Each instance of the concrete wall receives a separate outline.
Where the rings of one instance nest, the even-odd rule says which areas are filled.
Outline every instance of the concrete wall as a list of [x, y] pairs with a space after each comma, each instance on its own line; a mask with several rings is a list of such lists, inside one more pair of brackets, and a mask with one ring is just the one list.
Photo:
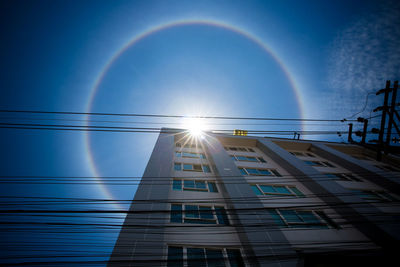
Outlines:
[[[229, 155], [221, 144], [218, 139], [213, 137], [206, 140], [207, 146], [209, 152], [212, 156], [213, 164], [218, 178], [225, 189], [226, 195], [226, 199], [230, 206], [235, 220], [236, 228], [245, 251], [250, 266], [297, 266], [296, 252], [290, 249], [290, 245], [280, 230], [276, 227], [270, 214], [265, 210], [263, 205], [257, 197]], [[251, 201], [243, 201], [248, 198]]]
[[[302, 261], [299, 255], [325, 251], [360, 250], [397, 247], [399, 238], [398, 224], [384, 226], [377, 224], [373, 215], [384, 214], [385, 209], [370, 203], [351, 193], [350, 188], [398, 190], [398, 180], [392, 179], [377, 171], [375, 167], [359, 161], [320, 142], [295, 141], [210, 134], [203, 140], [198, 148], [175, 148], [175, 142], [182, 142], [183, 136], [161, 133], [158, 139], [113, 252], [109, 266], [163, 266], [167, 257], [167, 245], [186, 246], [240, 248], [247, 264], [251, 266], [302, 266]], [[278, 228], [267, 209], [297, 207], [305, 209], [322, 209], [340, 227], [323, 229]], [[231, 226], [170, 223], [170, 203], [185, 203], [224, 206], [228, 213]], [[296, 186], [307, 198], [288, 197], [282, 198], [271, 198], [267, 196], [257, 196], [251, 188], [251, 184], [279, 184]], [[172, 190], [172, 177], [179, 178], [189, 178], [216, 182], [219, 193]], [[379, 175], [373, 178], [369, 174], [364, 177], [365, 182], [350, 182], [321, 179], [322, 172], [339, 172], [354, 171]], [[336, 165], [336, 169], [307, 166], [301, 158], [291, 155], [288, 150], [311, 151], [317, 156], [306, 160], [326, 160]], [[243, 176], [237, 167], [246, 167], [276, 169], [283, 177], [265, 176]], [[213, 173], [182, 171], [174, 171], [174, 162], [200, 164], [209, 164]], [[230, 155], [261, 156], [268, 162], [241, 162], [232, 160]], [[173, 152], [177, 150], [207, 154], [205, 159], [175, 157]], [[234, 152], [225, 150], [223, 146], [236, 146], [251, 147], [255, 152]], [[393, 205], [386, 204], [389, 210], [398, 214], [398, 210], [391, 209]]]
[[[398, 225], [391, 225], [387, 227], [376, 222], [377, 214], [384, 214], [376, 206], [351, 193], [348, 188], [344, 187], [342, 183], [336, 181], [317, 179], [321, 176], [321, 172], [316, 168], [308, 166], [301, 160], [294, 156], [278, 145], [280, 141], [272, 141], [265, 139], [259, 139], [261, 147], [265, 147], [265, 152], [270, 154], [274, 158], [288, 171], [294, 176], [301, 176], [303, 180], [303, 185], [307, 187], [311, 192], [321, 195], [320, 199], [345, 221], [350, 222], [350, 229], [343, 229], [350, 231], [352, 237], [361, 242], [366, 239], [365, 237], [376, 245], [390, 250], [398, 244]], [[359, 174], [361, 172], [356, 167], [349, 164], [349, 155], [339, 155], [339, 151], [335, 156], [333, 151], [319, 142], [309, 142], [308, 148], [317, 155], [324, 159], [346, 168]], [[337, 237], [324, 235], [323, 240], [337, 240]], [[290, 234], [294, 237], [300, 235]], [[292, 147], [295, 141], [290, 143]], [[303, 147], [305, 142], [301, 142]], [[381, 185], [386, 183], [381, 181]], [[343, 236], [350, 236], [346, 235], [339, 234]]]
[[173, 166], [173, 152], [171, 149], [174, 145], [174, 136], [167, 133], [161, 133], [158, 139], [146, 168], [141, 182], [136, 193], [132, 204], [127, 215], [123, 226], [110, 259], [109, 266], [160, 266], [160, 261], [165, 260], [165, 251], [164, 238], [165, 225], [169, 223], [169, 205], [166, 201], [169, 195], [169, 178], [172, 174]]

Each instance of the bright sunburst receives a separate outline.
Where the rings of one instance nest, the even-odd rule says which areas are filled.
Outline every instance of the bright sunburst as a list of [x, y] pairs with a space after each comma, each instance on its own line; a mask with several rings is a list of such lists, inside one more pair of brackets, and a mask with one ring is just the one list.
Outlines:
[[201, 138], [206, 130], [207, 130], [207, 125], [205, 119], [203, 118], [189, 117], [191, 118], [185, 118], [183, 122], [183, 128], [188, 130], [189, 134], [194, 137]]

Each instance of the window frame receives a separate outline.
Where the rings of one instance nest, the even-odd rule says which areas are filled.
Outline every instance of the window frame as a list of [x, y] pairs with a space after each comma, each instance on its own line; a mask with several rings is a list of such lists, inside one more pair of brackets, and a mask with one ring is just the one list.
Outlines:
[[291, 154], [295, 156], [308, 157], [316, 158], [316, 155], [308, 151], [287, 151]]
[[187, 143], [182, 144], [181, 142], [176, 142], [175, 145], [176, 148], [190, 148], [188, 149], [195, 148], [199, 148], [201, 147], [195, 144], [191, 144]]
[[236, 147], [228, 146], [224, 146], [224, 148], [227, 152], [228, 151], [245, 152], [256, 153], [254, 149], [250, 147]]
[[[278, 209], [270, 209], [270, 211], [272, 211], [279, 216], [281, 221], [284, 225], [283, 226], [280, 222], [278, 224], [287, 228], [309, 228], [320, 229], [339, 228], [334, 221], [330, 218], [322, 211], [317, 211], [305, 209], [295, 210], [297, 209], [282, 209], [276, 208]], [[295, 215], [303, 222], [290, 222], [287, 215], [287, 217], [281, 213], [283, 212], [281, 211], [290, 211], [295, 213]], [[312, 214], [319, 222], [308, 222], [304, 220], [305, 216], [304, 215], [300, 215], [301, 212], [308, 212]], [[319, 214], [323, 214], [324, 217], [329, 218], [330, 222], [328, 222]], [[336, 224], [334, 225], [331, 224]]]
[[[307, 166], [314, 167], [323, 167], [334, 168], [338, 168], [335, 165], [327, 161], [308, 160], [303, 160], [303, 161]], [[308, 162], [316, 163], [315, 165], [313, 164], [308, 164]]]
[[[202, 164], [186, 163], [182, 163], [182, 169], [183, 171], [187, 171], [202, 172], [203, 171]], [[190, 166], [190, 168], [187, 167]]]
[[[333, 180], [345, 181], [360, 182], [365, 182], [362, 179], [356, 176], [351, 173], [324, 173], [325, 176], [332, 179]], [[329, 177], [329, 175], [332, 175], [336, 177]]]
[[[228, 247], [214, 246], [206, 247], [202, 246], [190, 245], [167, 244], [167, 253], [164, 255], [167, 255], [167, 267], [184, 266], [192, 266], [189, 259], [188, 249], [194, 249], [203, 250], [201, 254], [204, 255], [204, 258], [194, 259], [197, 263], [194, 265], [199, 266], [216, 266], [214, 262], [212, 257], [209, 257], [211, 254], [206, 252], [210, 251], [219, 251], [222, 257], [218, 258], [214, 258], [217, 259], [217, 262], [222, 263], [223, 262], [225, 267], [234, 266], [230, 263], [235, 263], [235, 266], [243, 267], [247, 265], [245, 259], [242, 249], [237, 247]], [[171, 247], [178, 253], [178, 257], [169, 251]], [[171, 260], [170, 257], [174, 257]]]
[[[189, 158], [202, 159], [206, 159], [206, 157], [204, 153], [191, 152], [179, 151], [175, 151], [175, 156], [179, 158]], [[193, 156], [188, 156], [183, 154], [185, 153], [189, 154], [193, 154]]]
[[362, 154], [350, 154], [350, 156], [358, 160], [371, 161], [375, 160], [370, 157], [366, 155]]
[[[229, 216], [226, 210], [227, 210], [225, 206], [221, 205], [207, 205], [192, 203], [170, 203], [170, 223], [191, 224], [207, 224], [216, 225], [227, 226], [231, 225]], [[211, 213], [214, 218], [208, 218], [202, 217], [202, 211], [204, 217], [205, 212], [204, 208], [210, 208]], [[199, 215], [195, 218], [187, 215], [192, 213], [196, 213]], [[198, 208], [195, 211], [191, 209], [187, 209], [187, 206], [193, 206]], [[180, 222], [176, 221], [180, 218]], [[203, 211], [200, 209], [203, 208]], [[221, 222], [225, 221], [225, 223]], [[180, 209], [177, 208], [180, 207]]]
[[[397, 198], [392, 196], [391, 194], [383, 190], [371, 190], [359, 189], [351, 188], [350, 191], [362, 199], [368, 202], [388, 202], [397, 201]], [[372, 197], [367, 197], [365, 196], [369, 195]], [[364, 195], [365, 197], [362, 196]]]
[[[306, 197], [304, 193], [295, 186], [293, 185], [288, 185], [270, 184], [251, 184], [249, 185], [254, 186], [262, 193], [261, 195], [255, 194], [259, 196], [275, 197], [286, 196], [302, 198]], [[291, 193], [285, 193], [273, 192], [275, 193], [264, 192], [264, 191], [261, 186], [270, 186], [276, 190], [274, 187], [283, 187]], [[292, 188], [294, 188], [301, 194], [296, 193]]]
[[[194, 191], [201, 192], [218, 193], [219, 191], [215, 181], [207, 180], [191, 179], [187, 179], [173, 178], [172, 186], [172, 190], [175, 191]], [[193, 181], [195, 186], [194, 188], [186, 187], [185, 186], [185, 181]], [[196, 182], [204, 182], [206, 186], [207, 187], [203, 189], [201, 188], [197, 188], [196, 186]], [[176, 189], [173, 187], [177, 184], [175, 183], [178, 182], [180, 183], [180, 189]], [[210, 186], [211, 187], [214, 186], [216, 190], [217, 191], [214, 191], [210, 190]]]
[[[267, 163], [267, 162], [263, 157], [257, 156], [251, 156], [235, 155], [230, 155], [230, 156], [234, 161], [247, 162], [252, 162], [263, 163]], [[246, 159], [239, 159], [239, 157], [242, 157]], [[251, 158], [255, 160], [251, 160], [248, 158]]]
[[[282, 176], [276, 169], [266, 168], [258, 168], [246, 167], [242, 167], [238, 166], [238, 168], [242, 175], [251, 176], [261, 176], [278, 177], [282, 177]], [[251, 170], [257, 170], [257, 173], [251, 174], [248, 170], [248, 169]], [[261, 173], [260, 171], [267, 171], [271, 174], [270, 175]], [[244, 172], [241, 171], [243, 170]]]
[[399, 169], [388, 164], [378, 164], [374, 165], [374, 166], [381, 170], [385, 171], [386, 172], [400, 172], [400, 169]]
[[[190, 163], [174, 162], [174, 170], [177, 171], [182, 171], [197, 172], [208, 173], [212, 173], [212, 171], [209, 165], [208, 164], [194, 163]], [[190, 169], [185, 169], [185, 165], [192, 165], [192, 168]], [[198, 165], [199, 166], [201, 167], [199, 169]], [[180, 164], [180, 167], [176, 167], [179, 166]], [[197, 167], [195, 167], [196, 165]]]

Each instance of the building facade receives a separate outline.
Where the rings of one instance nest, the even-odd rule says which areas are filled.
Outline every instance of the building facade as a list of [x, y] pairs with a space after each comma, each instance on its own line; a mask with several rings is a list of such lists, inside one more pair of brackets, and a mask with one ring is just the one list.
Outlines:
[[339, 143], [206, 133], [201, 137], [196, 138], [178, 130], [164, 129], [159, 136], [109, 261], [109, 266], [331, 266], [390, 266], [399, 249], [400, 231], [399, 201], [400, 193], [400, 158], [395, 156], [384, 156], [382, 161], [376, 161], [374, 152], [359, 146]]

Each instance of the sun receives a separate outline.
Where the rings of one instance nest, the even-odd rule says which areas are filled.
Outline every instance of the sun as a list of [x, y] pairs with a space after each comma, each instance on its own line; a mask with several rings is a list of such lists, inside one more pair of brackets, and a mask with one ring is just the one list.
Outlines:
[[204, 133], [207, 129], [207, 124], [205, 119], [203, 118], [189, 117], [191, 118], [184, 118], [183, 124], [183, 128], [187, 130], [191, 136], [198, 138], [202, 138], [204, 134]]

